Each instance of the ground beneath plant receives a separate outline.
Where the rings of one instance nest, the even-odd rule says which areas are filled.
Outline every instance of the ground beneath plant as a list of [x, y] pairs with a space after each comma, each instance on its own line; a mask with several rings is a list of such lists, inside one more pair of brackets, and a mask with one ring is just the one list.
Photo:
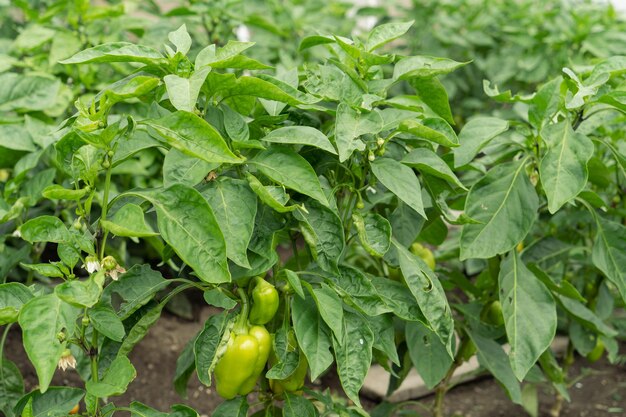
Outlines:
[[[199, 319], [194, 321], [183, 320], [170, 314], [164, 314], [130, 356], [137, 371], [137, 377], [124, 396], [110, 399], [118, 405], [127, 405], [132, 401], [139, 401], [162, 411], [167, 411], [172, 404], [185, 404], [193, 407], [204, 416], [210, 416], [215, 407], [222, 401], [213, 390], [200, 384], [195, 376], [191, 377], [186, 400], [174, 392], [172, 384], [176, 360], [185, 345], [199, 330], [211, 310], [207, 309], [198, 313]], [[605, 417], [626, 416], [626, 366], [611, 365], [604, 359], [590, 366], [586, 361], [578, 358], [570, 374], [578, 378], [570, 391], [572, 402], [564, 404], [561, 417]], [[445, 398], [446, 416], [481, 417], [522, 417], [527, 415], [521, 407], [512, 404], [498, 384], [493, 379], [486, 378], [453, 388]], [[16, 363], [23, 373], [27, 390], [33, 389], [37, 383], [36, 375], [23, 350], [19, 330], [15, 327], [9, 334], [5, 352], [7, 357]], [[62, 372], [58, 371], [52, 384], [59, 385], [82, 386], [76, 372]], [[549, 411], [553, 401], [553, 394], [546, 388], [540, 391], [540, 417], [550, 417]], [[419, 400], [420, 405], [412, 406], [410, 415], [428, 417], [429, 413], [425, 410], [432, 402], [432, 396]], [[319, 381], [318, 387], [328, 387], [339, 392], [339, 383], [335, 374], [331, 372]], [[372, 399], [363, 398], [363, 406], [370, 409], [377, 405]], [[622, 344], [622, 354], [626, 347]]]

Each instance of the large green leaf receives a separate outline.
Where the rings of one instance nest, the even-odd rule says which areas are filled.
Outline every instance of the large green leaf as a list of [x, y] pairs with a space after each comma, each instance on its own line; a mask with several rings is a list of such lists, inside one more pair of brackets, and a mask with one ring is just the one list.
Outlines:
[[155, 49], [148, 47], [134, 44], [127, 42], [112, 42], [86, 49], [59, 63], [65, 64], [78, 64], [108, 62], [137, 62], [147, 64], [152, 64], [161, 62], [165, 60], [162, 54]]
[[435, 333], [421, 322], [406, 322], [405, 331], [407, 346], [411, 360], [428, 388], [431, 389], [437, 385], [445, 376], [453, 362], [453, 358], [446, 352], [446, 347]]
[[316, 379], [333, 363], [333, 355], [330, 353], [331, 341], [330, 331], [322, 319], [317, 309], [316, 304], [312, 298], [308, 296], [306, 300], [295, 296], [292, 300], [292, 317], [297, 340], [300, 347], [306, 356], [311, 372], [311, 381]]
[[345, 244], [342, 222], [338, 215], [332, 210], [315, 201], [311, 201], [306, 205], [307, 213], [300, 209], [294, 212], [294, 216], [300, 223], [302, 233], [307, 243], [311, 248], [312, 254], [322, 269], [331, 272], [336, 272], [339, 259], [343, 251]]
[[167, 188], [131, 193], [149, 201], [156, 208], [159, 231], [164, 240], [169, 244], [185, 263], [191, 267], [201, 280], [211, 283], [229, 282], [231, 278], [226, 259], [226, 244], [221, 230], [210, 206], [198, 191], [185, 185], [175, 184]]
[[32, 417], [67, 417], [69, 413], [81, 400], [84, 397], [85, 393], [82, 389], [70, 387], [50, 387], [47, 391], [43, 392], [40, 390], [34, 390], [22, 398], [16, 405], [14, 410], [16, 416], [22, 415], [24, 417], [27, 415], [26, 406], [30, 402], [32, 409]]
[[412, 169], [390, 158], [378, 158], [370, 164], [372, 171], [378, 180], [401, 200], [426, 219], [421, 193], [421, 188], [417, 177]]
[[210, 67], [205, 67], [195, 71], [189, 78], [184, 78], [174, 74], [166, 75], [163, 79], [165, 83], [170, 101], [175, 108], [179, 110], [191, 112], [195, 109], [200, 90], [207, 76], [210, 71]]
[[548, 208], [551, 213], [555, 213], [567, 202], [578, 195], [586, 185], [588, 176], [587, 163], [593, 154], [594, 146], [591, 140], [586, 136], [573, 130], [569, 121], [565, 120], [559, 123], [549, 125], [542, 130], [541, 135], [549, 147], [541, 161], [539, 172], [542, 184], [548, 200]]
[[402, 80], [414, 78], [429, 78], [434, 76], [446, 74], [451, 72], [458, 68], [468, 64], [455, 61], [450, 59], [425, 56], [411, 56], [401, 60], [394, 66], [393, 80]]
[[368, 35], [365, 47], [370, 52], [404, 35], [414, 23], [414, 20], [406, 22], [395, 22], [378, 25], [372, 29]]
[[34, 111], [45, 110], [55, 105], [60, 87], [60, 83], [58, 79], [36, 75], [28, 75], [13, 73], [8, 73], [0, 74], [0, 111], [24, 110], [29, 111]]
[[477, 332], [469, 331], [468, 334], [476, 347], [478, 360], [480, 364], [490, 372], [502, 385], [507, 391], [512, 401], [517, 404], [522, 404], [522, 398], [520, 386], [513, 372], [509, 359], [501, 346], [495, 341], [482, 336]]
[[418, 138], [423, 139], [449, 147], [455, 147], [459, 146], [459, 140], [456, 134], [448, 122], [441, 118], [437, 117], [430, 117], [422, 120], [416, 120], [412, 119], [403, 121], [399, 127], [399, 131], [410, 133]]
[[210, 186], [201, 190], [202, 195], [206, 198], [213, 211], [225, 239], [227, 257], [240, 266], [250, 268], [247, 256], [247, 249], [252, 235], [257, 208], [257, 197], [244, 180], [233, 179], [229, 177], [223, 177], [211, 182]]
[[273, 147], [257, 155], [247, 162], [255, 166], [266, 176], [284, 186], [292, 189], [315, 199], [327, 207], [329, 204], [315, 172], [309, 163], [301, 156], [293, 151], [286, 148], [278, 147]]
[[507, 252], [518, 244], [526, 236], [535, 220], [539, 203], [537, 195], [524, 169], [526, 160], [497, 165], [489, 171], [486, 176], [474, 185], [469, 192], [465, 206], [465, 214], [481, 224], [467, 224], [463, 226], [460, 245], [460, 260], [471, 258], [488, 258]]
[[410, 84], [414, 87], [421, 100], [440, 117], [450, 124], [454, 125], [454, 121], [448, 99], [448, 95], [444, 86], [438, 79], [436, 76], [431, 78], [416, 78], [412, 80]]
[[466, 123], [459, 135], [459, 146], [453, 150], [454, 156], [454, 162], [455, 168], [468, 164], [488, 142], [508, 129], [509, 125], [508, 121], [503, 120], [495, 117], [475, 117]]
[[33, 295], [31, 290], [23, 284], [14, 282], [4, 284], [0, 284], [0, 325], [5, 325], [17, 321], [19, 313], [23, 305], [33, 298]]
[[62, 301], [55, 294], [49, 294], [32, 299], [22, 307], [19, 317], [19, 323], [22, 330], [24, 348], [37, 373], [41, 392], [45, 392], [48, 388], [53, 376], [59, 360], [66, 346], [67, 341], [59, 342], [58, 333], [63, 330], [68, 336], [73, 333], [80, 310]]
[[512, 369], [518, 380], [522, 381], [539, 357], [550, 345], [555, 336], [557, 323], [556, 304], [550, 293], [547, 289], [524, 264], [516, 251], [511, 251], [502, 263], [499, 275], [499, 297], [502, 307], [507, 335], [511, 347], [510, 360]]
[[118, 280], [111, 283], [105, 288], [103, 292], [102, 301], [110, 303], [113, 292], [123, 299], [119, 306], [117, 314], [123, 320], [127, 318], [134, 312], [142, 306], [149, 302], [157, 292], [165, 288], [169, 283], [160, 273], [151, 269], [149, 265], [141, 265], [137, 264], [120, 276]]
[[268, 142], [277, 143], [299, 144], [313, 146], [336, 155], [337, 153], [330, 141], [323, 133], [316, 129], [308, 126], [285, 126], [272, 131], [261, 139]]
[[113, 216], [110, 220], [105, 220], [101, 222], [102, 227], [117, 236], [128, 237], [145, 237], [159, 235], [150, 226], [145, 223], [144, 212], [142, 208], [136, 204], [128, 203], [115, 212]]
[[86, 381], [86, 388], [88, 393], [96, 397], [104, 398], [123, 394], [126, 390], [129, 383], [133, 381], [137, 375], [136, 371], [134, 367], [126, 356], [118, 356], [109, 366], [101, 379], [97, 381], [92, 380]]
[[617, 287], [623, 299], [626, 301], [626, 227], [618, 223], [607, 220], [601, 217], [597, 217], [597, 232], [595, 241], [592, 252], [592, 261], [595, 266], [602, 271], [607, 278]]
[[356, 228], [362, 245], [370, 255], [380, 257], [384, 256], [391, 244], [391, 226], [388, 220], [376, 213], [366, 213], [364, 216], [359, 213], [354, 213], [352, 216], [353, 221]]
[[230, 336], [231, 317], [226, 310], [220, 313], [213, 315], [207, 319], [202, 330], [198, 335], [193, 345], [193, 351], [198, 379], [207, 386], [211, 386], [211, 375], [218, 358], [218, 352], [221, 344], [228, 341], [224, 338]]
[[344, 343], [340, 346], [333, 337], [333, 346], [337, 363], [337, 372], [343, 388], [346, 394], [355, 404], [360, 405], [359, 391], [363, 384], [366, 376], [371, 364], [374, 335], [365, 318], [358, 314], [346, 311], [344, 315]]
[[439, 338], [446, 349], [449, 356], [453, 358], [452, 345], [452, 340], [454, 336], [454, 325], [451, 310], [442, 286], [434, 272], [430, 269], [420, 257], [413, 254], [395, 240], [392, 241], [398, 252], [398, 256], [400, 267], [406, 283], [411, 293], [414, 297], [430, 327]]
[[383, 127], [383, 120], [379, 111], [364, 112], [358, 111], [352, 108], [346, 103], [340, 103], [337, 108], [335, 127], [335, 141], [338, 150], [340, 163], [346, 161], [352, 154], [355, 150], [364, 151], [365, 145], [358, 137], [367, 134], [374, 134], [380, 132]]
[[17, 402], [24, 394], [24, 382], [19, 369], [15, 364], [4, 357], [0, 357], [0, 411], [3, 412], [6, 417], [14, 417], [13, 408]]
[[456, 185], [465, 191], [467, 189], [456, 176], [454, 173], [441, 157], [431, 150], [426, 148], [417, 148], [408, 153], [402, 160], [401, 162], [406, 165], [416, 169], [421, 172], [440, 178], [448, 182]]
[[186, 154], [203, 160], [210, 163], [243, 163], [242, 159], [233, 154], [222, 137], [217, 130], [203, 119], [190, 112], [184, 111], [177, 111], [158, 119], [148, 120], [141, 122], [148, 127], [150, 133], [154, 138], [167, 143], [172, 147]]

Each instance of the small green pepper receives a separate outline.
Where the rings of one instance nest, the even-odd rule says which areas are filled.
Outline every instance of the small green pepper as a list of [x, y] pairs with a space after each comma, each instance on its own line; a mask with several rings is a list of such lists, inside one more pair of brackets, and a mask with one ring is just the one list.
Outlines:
[[252, 306], [249, 319], [252, 324], [258, 324], [262, 325], [268, 323], [275, 315], [279, 305], [279, 296], [275, 287], [260, 277], [256, 277], [254, 281], [256, 285], [252, 291]]
[[431, 270], [435, 270], [436, 264], [435, 258], [431, 250], [419, 243], [415, 242], [410, 246], [410, 252], [422, 258], [427, 265]]

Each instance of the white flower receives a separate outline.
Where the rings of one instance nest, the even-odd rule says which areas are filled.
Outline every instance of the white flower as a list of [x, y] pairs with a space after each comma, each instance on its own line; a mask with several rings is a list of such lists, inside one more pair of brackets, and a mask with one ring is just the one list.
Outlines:
[[21, 231], [18, 229], [17, 229], [13, 231], [12, 236], [17, 238], [21, 238], [22, 236]]
[[106, 274], [110, 276], [114, 281], [117, 281], [119, 278], [119, 274], [122, 274], [126, 272], [126, 270], [120, 266], [118, 265], [113, 269], [111, 270], [106, 272]]
[[98, 271], [102, 268], [98, 260], [95, 256], [87, 256], [85, 259], [85, 263], [83, 266], [87, 271], [90, 274]]
[[58, 364], [58, 368], [63, 370], [64, 372], [68, 368], [76, 369], [76, 360], [69, 349], [66, 349], [59, 360]]

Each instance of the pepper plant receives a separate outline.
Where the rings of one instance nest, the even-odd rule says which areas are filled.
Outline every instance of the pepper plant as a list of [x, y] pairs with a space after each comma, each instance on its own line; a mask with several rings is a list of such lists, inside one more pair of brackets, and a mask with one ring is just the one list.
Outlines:
[[[456, 127], [442, 78], [469, 63], [422, 55], [406, 56], [394, 53], [391, 43], [405, 34], [413, 22], [391, 22], [353, 39], [324, 33], [304, 37], [297, 48], [307, 58], [300, 66], [273, 68], [250, 56], [256, 47], [251, 42], [197, 43], [184, 25], [167, 35], [167, 43], [161, 46], [116, 41], [88, 47], [58, 63], [68, 72], [89, 72], [89, 68], [123, 68], [122, 74], [95, 94], [76, 101], [76, 112], [53, 128], [31, 132], [39, 151], [25, 154], [8, 170], [0, 201], [2, 251], [13, 260], [0, 274], [0, 325], [18, 326], [40, 385], [24, 393], [19, 369], [1, 355], [4, 395], [0, 400], [0, 410], [6, 415], [67, 415], [79, 401], [84, 416], [107, 416], [120, 412], [151, 416], [163, 413], [138, 402], [116, 408], [116, 396], [125, 392], [137, 373], [128, 355], [160, 317], [169, 302], [183, 292], [200, 291], [206, 304], [217, 308], [178, 358], [174, 387], [184, 397], [188, 380], [193, 377], [225, 398], [213, 416], [369, 415], [361, 406], [359, 391], [372, 362], [391, 372], [390, 392], [396, 389], [411, 369], [416, 368], [428, 386], [437, 390], [432, 412], [441, 417], [450, 379], [459, 364], [473, 356], [500, 382], [514, 402], [522, 403], [520, 383], [550, 381], [558, 391], [555, 411], [567, 395], [567, 370], [575, 351], [586, 355], [605, 347], [611, 360], [616, 360], [620, 322], [613, 312], [624, 303], [624, 217], [625, 143], [624, 96], [626, 61], [615, 56], [547, 82], [531, 97], [487, 88], [486, 93], [507, 105], [507, 112], [473, 118]], [[350, 404], [305, 387], [327, 372], [336, 372]], [[51, 386], [57, 367], [77, 369], [85, 386]], [[558, 330], [569, 335], [570, 347], [560, 363], [549, 347]], [[40, 120], [36, 109], [15, 105], [7, 110], [9, 117]], [[14, 97], [29, 97], [25, 89], [0, 90], [0, 103]], [[194, 415], [206, 411], [173, 404], [170, 415]], [[392, 415], [397, 408], [382, 405], [375, 415]]]

